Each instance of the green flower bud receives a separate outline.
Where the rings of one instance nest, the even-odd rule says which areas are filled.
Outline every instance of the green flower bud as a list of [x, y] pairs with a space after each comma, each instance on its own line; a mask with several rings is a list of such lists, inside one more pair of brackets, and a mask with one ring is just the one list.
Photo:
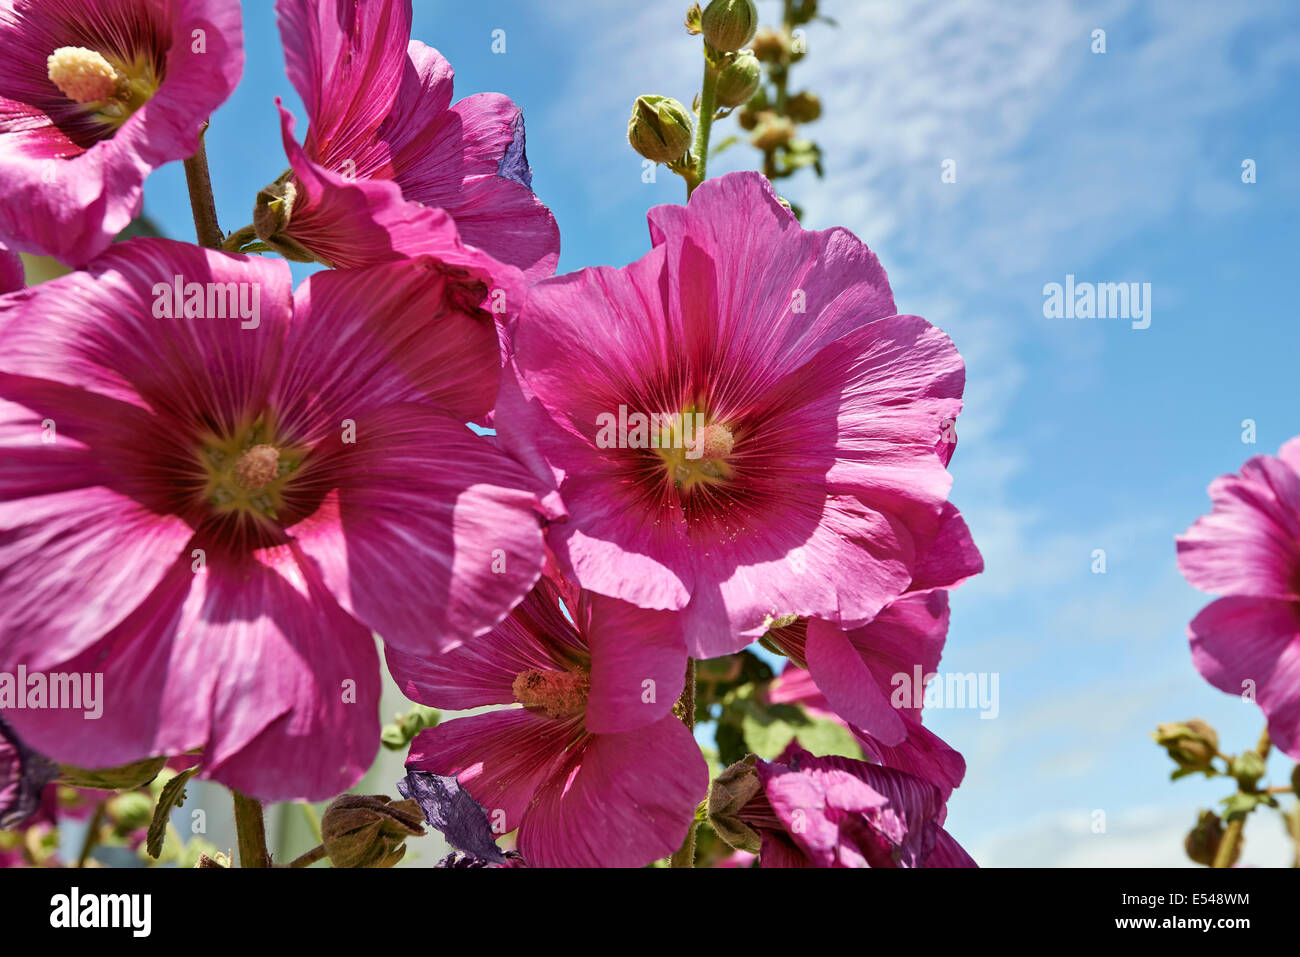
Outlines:
[[761, 80], [761, 67], [754, 55], [748, 52], [741, 52], [725, 67], [718, 74], [716, 86], [716, 99], [719, 106], [726, 108], [736, 107], [748, 102], [757, 90]]
[[1266, 772], [1266, 765], [1264, 759], [1255, 751], [1251, 750], [1242, 753], [1231, 761], [1231, 773], [1237, 780], [1241, 789], [1245, 791], [1252, 791]]
[[745, 759], [730, 766], [715, 777], [711, 785], [707, 801], [707, 818], [715, 833], [733, 848], [756, 853], [760, 850], [761, 838], [753, 829], [740, 818], [741, 810], [761, 791], [761, 784], [754, 766], [755, 756], [749, 755]]
[[820, 117], [822, 110], [820, 99], [814, 93], [803, 91], [788, 99], [786, 113], [797, 123], [806, 123], [814, 121]]
[[1182, 770], [1190, 772], [1210, 770], [1218, 748], [1217, 732], [1201, 719], [1192, 719], [1186, 722], [1165, 723], [1158, 726], [1152, 736], [1155, 741], [1166, 749], [1170, 757]]
[[110, 790], [128, 790], [147, 785], [157, 776], [167, 762], [167, 756], [158, 756], [115, 768], [95, 769], [86, 769], [70, 765], [61, 765], [58, 783], [75, 787]]
[[406, 837], [423, 835], [423, 813], [414, 799], [394, 802], [386, 795], [342, 795], [330, 804], [322, 817], [322, 843], [333, 866], [348, 868], [385, 868], [394, 866], [404, 855]]
[[287, 234], [297, 197], [297, 186], [292, 177], [292, 170], [286, 170], [277, 180], [260, 190], [257, 195], [253, 213], [253, 226], [259, 240], [291, 261], [304, 262], [320, 261], [308, 250]]
[[754, 36], [758, 26], [758, 13], [753, 0], [711, 0], [701, 16], [701, 27], [706, 41], [717, 50], [723, 52], [735, 52], [744, 47]]
[[417, 704], [405, 715], [400, 715], [394, 723], [385, 726], [381, 732], [381, 743], [390, 750], [403, 750], [424, 729], [436, 726], [440, 719], [440, 712], [436, 709]]
[[113, 823], [117, 833], [126, 836], [149, 826], [153, 816], [153, 803], [149, 796], [137, 790], [132, 790], [116, 796], [106, 804], [106, 814]]
[[674, 98], [655, 95], [643, 95], [636, 100], [628, 125], [628, 141], [640, 155], [657, 163], [671, 163], [683, 158], [690, 147], [693, 134], [691, 116], [684, 106]]
[[[1185, 841], [1185, 849], [1188, 856], [1193, 862], [1206, 866], [1212, 866], [1224, 835], [1224, 829], [1221, 819], [1213, 811], [1203, 810], [1199, 812], [1197, 825], [1187, 834]], [[1236, 854], [1240, 855], [1240, 843]]]

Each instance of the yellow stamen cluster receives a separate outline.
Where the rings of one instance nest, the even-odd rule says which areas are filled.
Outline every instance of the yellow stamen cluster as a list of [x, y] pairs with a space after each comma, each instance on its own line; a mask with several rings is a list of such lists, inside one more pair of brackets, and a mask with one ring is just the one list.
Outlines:
[[704, 426], [686, 447], [679, 441], [663, 442], [657, 451], [662, 459], [675, 486], [684, 492], [702, 484], [715, 484], [724, 482], [733, 476], [734, 469], [729, 460], [735, 448], [735, 438], [731, 429], [721, 423], [713, 422]]
[[113, 66], [98, 52], [82, 47], [65, 46], [57, 49], [47, 58], [47, 68], [49, 79], [70, 99], [78, 103], [89, 103], [107, 99], [116, 93], [121, 80]]
[[274, 519], [283, 505], [283, 491], [292, 473], [299, 465], [304, 455], [302, 450], [276, 440], [272, 429], [260, 419], [248, 427], [236, 430], [235, 434], [225, 437], [210, 436], [199, 451], [199, 459], [206, 475], [206, 484], [203, 494], [205, 501], [219, 513], [241, 512]]

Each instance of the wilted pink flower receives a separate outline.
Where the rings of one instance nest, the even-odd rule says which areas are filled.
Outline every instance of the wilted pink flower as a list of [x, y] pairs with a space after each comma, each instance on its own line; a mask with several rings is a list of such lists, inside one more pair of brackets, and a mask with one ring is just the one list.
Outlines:
[[442, 244], [455, 235], [534, 278], [552, 275], [559, 256], [559, 232], [551, 212], [532, 194], [521, 110], [505, 96], [493, 93], [476, 94], [452, 104], [453, 70], [440, 53], [411, 38], [411, 0], [276, 0], [288, 75], [304, 102], [310, 125], [303, 145], [296, 143], [292, 116], [280, 106], [284, 143], [294, 174], [286, 186], [293, 192], [288, 222], [276, 230], [274, 242], [300, 247], [317, 260], [335, 265], [361, 266], [419, 253], [439, 254]]
[[764, 632], [773, 619], [790, 614], [824, 618], [847, 628], [861, 624], [910, 587], [945, 586], [978, 570], [979, 554], [945, 501], [951, 482], [947, 470], [964, 379], [963, 362], [948, 337], [918, 316], [897, 316], [885, 273], [870, 250], [844, 229], [805, 232], [759, 174], [735, 173], [701, 184], [686, 206], [660, 206], [649, 212], [653, 251], [624, 269], [591, 268], [536, 284], [520, 315], [514, 341], [518, 383], [504, 382], [496, 419], [503, 443], [549, 466], [572, 517], [549, 536], [562, 567], [586, 588], [651, 608], [682, 610], [690, 653], [703, 658], [733, 653]]
[[103, 721], [85, 720], [82, 710], [12, 710], [5, 715], [29, 744], [60, 761], [96, 768], [203, 747], [203, 774], [263, 799], [325, 798], [353, 785], [369, 766], [379, 740], [379, 671], [372, 631], [410, 655], [437, 652], [490, 630], [527, 592], [541, 572], [544, 546], [526, 471], [462, 423], [485, 413], [496, 395], [498, 346], [493, 319], [478, 309], [486, 278], [425, 257], [364, 270], [314, 274], [292, 294], [287, 263], [218, 253], [164, 240], [132, 240], [79, 272], [0, 298], [0, 671], [103, 673]]
[[825, 621], [802, 619], [769, 632], [767, 638], [789, 655], [792, 662], [768, 690], [772, 703], [800, 703], [814, 714], [834, 716], [852, 730], [868, 756], [881, 764], [907, 772], [938, 786], [945, 800], [964, 778], [965, 762], [961, 755], [922, 725], [921, 707], [926, 682], [938, 667], [948, 624], [948, 592], [933, 590], [907, 594], [886, 606], [870, 623], [845, 632]]
[[1300, 435], [1283, 444], [1277, 457], [1262, 455], [1247, 460], [1238, 475], [1223, 475], [1209, 484], [1212, 512], [1198, 519], [1177, 541], [1178, 565], [1189, 582], [1200, 590], [1225, 595], [1204, 608], [1189, 625], [1193, 662], [1203, 677], [1218, 689], [1233, 694], [1251, 693], [1267, 718], [1269, 734], [1279, 749], [1300, 760]]
[[676, 850], [708, 785], [708, 768], [691, 733], [671, 711], [683, 687], [687, 651], [674, 616], [573, 589], [545, 576], [524, 602], [490, 635], [440, 657], [414, 658], [392, 647], [386, 651], [389, 668], [408, 697], [440, 708], [462, 709], [501, 704], [521, 705], [448, 721], [423, 731], [413, 742], [407, 768], [458, 777], [463, 786], [485, 809], [498, 834], [518, 829], [518, 848], [528, 866], [643, 866]]
[[0, 240], [21, 251], [51, 255], [73, 265], [82, 265], [105, 248], [141, 209], [143, 181], [153, 169], [196, 152], [202, 125], [238, 84], [244, 61], [239, 3], [234, 0], [0, 0], [0, 141], [0, 178], [6, 194], [0, 208]]
[[739, 813], [740, 819], [761, 837], [760, 867], [975, 867], [975, 863], [942, 827], [946, 811], [938, 788], [908, 774], [843, 757], [816, 757], [793, 742], [775, 762], [758, 760], [755, 767], [762, 788]]

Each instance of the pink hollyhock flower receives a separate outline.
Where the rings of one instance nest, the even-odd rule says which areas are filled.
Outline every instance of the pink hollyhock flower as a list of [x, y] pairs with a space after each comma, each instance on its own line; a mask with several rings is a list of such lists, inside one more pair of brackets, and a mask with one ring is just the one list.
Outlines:
[[676, 851], [708, 786], [708, 768], [691, 733], [672, 712], [685, 682], [686, 647], [674, 616], [572, 588], [545, 576], [524, 602], [490, 635], [440, 657], [415, 658], [391, 647], [386, 652], [389, 667], [408, 698], [442, 708], [463, 709], [502, 704], [521, 705], [448, 721], [421, 732], [412, 744], [407, 769], [457, 776], [462, 786], [484, 807], [498, 834], [518, 829], [518, 849], [527, 865], [640, 867]]
[[755, 769], [762, 789], [739, 811], [739, 818], [761, 837], [760, 867], [971, 867], [978, 866], [942, 827], [946, 812], [940, 792], [933, 785], [901, 772], [842, 757], [816, 757], [793, 742], [775, 762], [757, 760]]
[[825, 621], [802, 619], [768, 632], [766, 637], [789, 656], [792, 662], [768, 691], [772, 703], [800, 703], [815, 713], [833, 715], [853, 731], [869, 757], [884, 765], [901, 770], [935, 784], [946, 799], [963, 779], [966, 765], [961, 755], [922, 725], [922, 707], [925, 685], [938, 667], [948, 625], [948, 596], [944, 589], [910, 593], [886, 606], [870, 623], [846, 632]]
[[237, 86], [244, 60], [239, 3], [234, 0], [0, 0], [0, 46], [7, 52], [0, 64], [0, 179], [5, 185], [5, 201], [0, 206], [0, 240], [21, 251], [51, 255], [78, 267], [102, 251], [141, 209], [144, 177], [159, 166], [195, 153], [205, 121]]
[[1223, 475], [1209, 484], [1212, 512], [1198, 519], [1177, 541], [1179, 568], [1190, 583], [1201, 590], [1225, 595], [1204, 608], [1188, 626], [1194, 665], [1207, 682], [1230, 694], [1252, 693], [1268, 720], [1269, 734], [1276, 746], [1293, 758], [1300, 759], [1300, 435], [1283, 444], [1277, 457], [1262, 455], [1247, 460], [1239, 475]]
[[30, 745], [58, 760], [86, 767], [116, 766], [148, 756], [203, 749], [203, 774], [263, 799], [326, 798], [354, 784], [369, 766], [378, 745], [380, 675], [372, 631], [409, 655], [436, 653], [488, 631], [527, 593], [541, 572], [545, 548], [527, 472], [463, 424], [491, 408], [497, 385], [498, 344], [493, 319], [479, 310], [486, 277], [424, 257], [365, 270], [319, 273], [292, 292], [287, 263], [225, 254], [164, 240], [135, 240], [116, 246], [88, 269], [0, 299], [0, 671], [102, 673], [103, 721], [85, 720], [82, 710], [7, 710], [6, 717]]
[[455, 235], [535, 279], [553, 274], [559, 255], [559, 230], [550, 211], [532, 194], [521, 110], [507, 97], [493, 93], [476, 94], [452, 104], [453, 70], [440, 53], [411, 38], [410, 0], [276, 0], [288, 75], [304, 102], [310, 125], [303, 145], [296, 143], [293, 117], [280, 105], [284, 143], [292, 168], [292, 179], [269, 188], [282, 197], [289, 190], [287, 224], [274, 217], [258, 230], [263, 239], [293, 254], [339, 266], [361, 266], [419, 253], [435, 253]]
[[517, 322], [514, 343], [517, 383], [504, 382], [496, 414], [502, 443], [548, 466], [573, 517], [548, 535], [562, 567], [586, 588], [649, 608], [682, 610], [690, 654], [704, 658], [736, 652], [785, 614], [824, 618], [847, 628], [863, 624], [908, 588], [948, 585], [979, 570], [979, 553], [945, 501], [951, 482], [947, 471], [964, 379], [964, 364], [948, 337], [919, 317], [897, 315], [885, 274], [871, 251], [844, 229], [806, 232], [757, 173], [735, 173], [701, 184], [687, 206], [661, 206], [649, 212], [653, 251], [624, 269], [595, 267], [534, 285]]

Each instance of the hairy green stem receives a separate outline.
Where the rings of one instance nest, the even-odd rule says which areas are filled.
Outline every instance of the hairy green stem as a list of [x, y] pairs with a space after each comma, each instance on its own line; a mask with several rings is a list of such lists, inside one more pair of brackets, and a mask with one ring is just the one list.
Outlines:
[[[1212, 867], [1217, 868], [1230, 868], [1238, 853], [1244, 831], [1245, 815], [1229, 822], [1214, 859]], [[1259, 740], [1256, 749], [1261, 758], [1266, 762], [1271, 749], [1271, 740], [1266, 727]]]
[[700, 104], [692, 153], [694, 160], [694, 166], [687, 178], [687, 194], [688, 200], [694, 189], [707, 178], [707, 162], [712, 123], [717, 109], [716, 92], [718, 71], [706, 48], [704, 75], [700, 98]]
[[[694, 729], [696, 672], [696, 662], [688, 656], [683, 690], [677, 706], [680, 711], [680, 718], [687, 729], [693, 733]], [[694, 868], [696, 823], [693, 817], [683, 843], [670, 859], [670, 866], [674, 868]]]

